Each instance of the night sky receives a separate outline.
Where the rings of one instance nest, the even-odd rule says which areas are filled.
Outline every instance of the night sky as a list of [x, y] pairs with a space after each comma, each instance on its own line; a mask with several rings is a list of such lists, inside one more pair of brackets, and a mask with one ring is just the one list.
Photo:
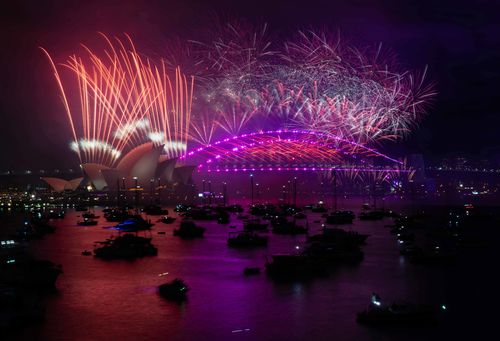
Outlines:
[[424, 122], [407, 140], [398, 145], [387, 146], [393, 153], [422, 152], [433, 159], [455, 152], [476, 155], [498, 153], [500, 146], [497, 130], [500, 125], [498, 97], [500, 77], [500, 4], [492, 1], [436, 1], [422, 0], [402, 1], [398, 0], [376, 1], [359, 0], [343, 1], [326, 0], [288, 1], [193, 1], [189, 0], [165, 1], [21, 1], [2, 1], [0, 12], [0, 38], [2, 49], [0, 56], [0, 171], [10, 169], [17, 170], [77, 166], [77, 158], [69, 149], [68, 144], [71, 139], [69, 127], [49, 65], [37, 47], [44, 46], [59, 60], [76, 51], [80, 42], [91, 44], [97, 37], [97, 30], [111, 34], [129, 33], [143, 52], [161, 53], [168, 36], [179, 35], [190, 37], [213, 13], [256, 21], [267, 21], [275, 36], [285, 36], [299, 28], [327, 27], [340, 32], [348, 41], [361, 45], [380, 43], [396, 52], [403, 67], [418, 71], [428, 65], [430, 78], [435, 82], [438, 95]]

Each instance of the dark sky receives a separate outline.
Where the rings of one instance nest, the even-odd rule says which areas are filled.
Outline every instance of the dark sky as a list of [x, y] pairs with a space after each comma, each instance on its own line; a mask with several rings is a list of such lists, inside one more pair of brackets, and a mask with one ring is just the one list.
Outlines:
[[2, 1], [0, 9], [0, 118], [0, 170], [51, 167], [65, 167], [78, 164], [76, 158], [67, 148], [71, 138], [58, 93], [47, 62], [38, 49], [42, 45], [60, 59], [77, 50], [80, 42], [90, 43], [97, 38], [96, 30], [111, 34], [130, 33], [141, 48], [159, 51], [167, 36], [194, 32], [206, 18], [215, 12], [248, 19], [266, 21], [277, 35], [283, 35], [298, 28], [327, 27], [337, 30], [350, 41], [361, 44], [381, 42], [398, 54], [400, 62], [409, 69], [421, 69], [428, 64], [431, 79], [436, 82], [439, 94], [428, 116], [417, 131], [403, 143], [390, 148], [425, 153], [430, 156], [439, 156], [454, 152], [474, 154], [487, 153], [500, 146], [498, 130], [500, 123], [498, 99], [500, 76], [500, 3], [492, 1], [448, 0], [441, 1], [419, 0], [404, 1], [398, 0], [373, 1], [363, 0], [249, 1], [221, 0], [133, 1], [129, 0], [109, 1], [26, 1]]

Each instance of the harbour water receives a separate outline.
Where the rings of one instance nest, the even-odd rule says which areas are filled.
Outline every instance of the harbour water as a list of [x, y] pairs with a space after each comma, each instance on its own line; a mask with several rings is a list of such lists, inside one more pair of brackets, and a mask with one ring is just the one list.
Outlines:
[[[75, 225], [81, 212], [69, 210], [64, 219], [54, 221], [57, 231], [41, 240], [32, 242], [30, 247], [35, 255], [63, 265], [63, 273], [57, 281], [58, 293], [46, 298], [46, 322], [28, 327], [14, 336], [19, 339], [42, 340], [439, 340], [490, 339], [487, 335], [495, 329], [499, 282], [496, 275], [498, 248], [494, 247], [496, 233], [492, 233], [493, 247], [479, 250], [466, 250], [460, 253], [455, 264], [444, 266], [426, 266], [409, 263], [399, 252], [396, 238], [384, 225], [391, 224], [391, 217], [380, 221], [356, 221], [342, 228], [370, 235], [364, 248], [364, 260], [357, 265], [336, 267], [329, 277], [300, 281], [275, 281], [266, 275], [264, 268], [266, 258], [272, 254], [293, 252], [304, 245], [305, 236], [274, 235], [269, 231], [269, 246], [252, 249], [234, 249], [227, 246], [228, 232], [240, 229], [242, 222], [232, 213], [230, 225], [237, 225], [237, 229], [211, 222], [199, 222], [206, 230], [204, 239], [184, 240], [172, 235], [180, 220], [170, 226], [157, 222], [151, 231], [153, 242], [158, 248], [158, 256], [128, 261], [120, 260], [106, 261], [80, 254], [85, 249], [91, 250], [95, 242], [103, 240], [115, 232], [102, 228], [113, 224], [104, 221], [100, 208], [94, 212], [101, 217], [97, 226], [85, 227]], [[370, 327], [357, 324], [355, 318], [357, 312], [366, 308], [372, 292], [377, 292], [385, 302], [401, 299], [413, 302], [446, 305], [446, 313], [439, 325], [424, 327]], [[190, 287], [186, 303], [176, 303], [162, 299], [157, 293], [157, 285], [181, 277]], [[320, 219], [320, 214], [308, 212], [310, 234], [320, 230], [321, 225], [312, 221]], [[243, 275], [244, 267], [262, 267], [262, 274], [250, 276]], [[345, 207], [359, 213], [358, 203]], [[150, 216], [153, 221], [159, 218]]]

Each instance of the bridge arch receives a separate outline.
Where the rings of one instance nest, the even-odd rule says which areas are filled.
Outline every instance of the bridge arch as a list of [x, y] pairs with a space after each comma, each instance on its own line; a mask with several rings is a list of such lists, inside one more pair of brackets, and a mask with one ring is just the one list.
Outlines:
[[333, 135], [304, 130], [269, 130], [250, 133], [223, 139], [206, 146], [202, 146], [190, 151], [184, 156], [179, 159], [185, 163], [197, 165], [199, 172], [261, 171], [322, 171], [335, 169], [340, 170], [355, 170], [370, 172], [381, 170], [393, 170], [401, 171], [402, 162], [369, 147]]

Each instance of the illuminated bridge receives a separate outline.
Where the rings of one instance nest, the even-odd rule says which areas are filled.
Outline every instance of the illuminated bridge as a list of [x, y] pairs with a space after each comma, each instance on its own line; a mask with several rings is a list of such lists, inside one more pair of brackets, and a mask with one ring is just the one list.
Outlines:
[[355, 170], [363, 172], [394, 171], [401, 172], [403, 167], [402, 162], [381, 153], [371, 148], [332, 135], [302, 130], [271, 130], [251, 133], [224, 139], [207, 146], [200, 147], [190, 152], [179, 160], [189, 164], [198, 165], [198, 172], [227, 172], [250, 171], [300, 171]]

